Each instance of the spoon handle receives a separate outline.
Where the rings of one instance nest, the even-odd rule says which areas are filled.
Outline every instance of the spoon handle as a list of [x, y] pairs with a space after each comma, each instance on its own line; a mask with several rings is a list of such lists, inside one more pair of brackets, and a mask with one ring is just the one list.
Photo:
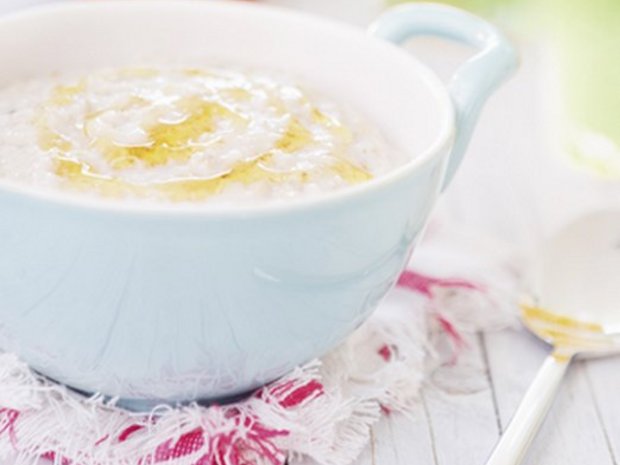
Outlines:
[[560, 357], [552, 354], [548, 356], [525, 395], [507, 428], [488, 460], [486, 465], [519, 465], [543, 421], [554, 399], [566, 371], [571, 361], [571, 357]]

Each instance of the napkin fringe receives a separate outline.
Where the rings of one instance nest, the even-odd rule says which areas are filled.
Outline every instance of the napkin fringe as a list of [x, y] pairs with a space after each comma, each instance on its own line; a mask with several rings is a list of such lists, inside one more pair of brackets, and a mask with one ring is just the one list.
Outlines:
[[87, 399], [36, 374], [13, 354], [0, 354], [0, 458], [13, 458], [15, 465], [31, 465], [43, 456], [60, 465], [280, 465], [307, 456], [323, 465], [348, 465], [359, 455], [369, 440], [370, 428], [382, 416], [397, 410], [413, 416], [420, 400], [420, 389], [439, 366], [455, 363], [459, 351], [464, 350], [469, 336], [479, 330], [503, 328], [514, 323], [513, 296], [481, 281], [444, 280], [408, 271], [401, 279], [401, 288], [391, 293], [407, 299], [410, 305], [391, 306], [389, 300], [343, 345], [323, 358], [296, 370], [285, 378], [261, 389], [247, 399], [232, 405], [206, 408], [195, 404], [177, 408], [161, 406], [148, 415], [126, 412], [98, 395]]

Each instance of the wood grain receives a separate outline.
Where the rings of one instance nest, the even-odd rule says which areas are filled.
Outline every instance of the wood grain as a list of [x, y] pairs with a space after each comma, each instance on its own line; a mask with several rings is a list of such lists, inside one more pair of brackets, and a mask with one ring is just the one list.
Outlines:
[[[459, 370], [466, 369], [466, 373], [461, 372], [456, 375], [455, 382], [450, 381], [449, 373], [447, 382], [453, 383], [448, 387], [430, 387], [426, 389], [424, 395], [428, 408], [430, 428], [434, 437], [438, 465], [466, 465], [483, 463], [499, 435], [493, 396], [481, 345], [476, 338], [468, 350], [463, 352], [458, 362]], [[462, 382], [467, 385], [461, 387]]]
[[[523, 465], [557, 464], [570, 465], [588, 464], [607, 465], [613, 463], [607, 446], [605, 429], [598, 417], [585, 374], [583, 362], [576, 362], [569, 370], [567, 377], [549, 414], [533, 444]], [[490, 370], [494, 385], [502, 429], [506, 426], [530, 383], [533, 379], [549, 350], [547, 346], [536, 340], [524, 331], [514, 332], [499, 333], [487, 336]]]
[[[424, 405], [420, 404], [410, 418], [400, 414], [391, 414], [374, 427], [374, 461], [375, 465], [392, 464], [436, 464], [436, 447], [435, 440]], [[400, 447], [393, 447], [397, 443]]]

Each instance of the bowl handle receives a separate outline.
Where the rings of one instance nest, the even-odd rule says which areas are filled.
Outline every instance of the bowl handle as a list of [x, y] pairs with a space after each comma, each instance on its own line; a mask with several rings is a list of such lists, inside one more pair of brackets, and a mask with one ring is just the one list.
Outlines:
[[476, 54], [459, 68], [451, 79], [448, 87], [456, 112], [456, 136], [443, 184], [444, 189], [453, 177], [463, 157], [482, 106], [493, 91], [514, 72], [519, 61], [516, 50], [500, 31], [487, 22], [469, 13], [453, 7], [442, 5], [421, 3], [404, 5], [393, 8], [381, 15], [370, 27], [369, 32], [373, 35], [399, 44], [414, 36], [438, 36], [469, 45], [479, 50]]

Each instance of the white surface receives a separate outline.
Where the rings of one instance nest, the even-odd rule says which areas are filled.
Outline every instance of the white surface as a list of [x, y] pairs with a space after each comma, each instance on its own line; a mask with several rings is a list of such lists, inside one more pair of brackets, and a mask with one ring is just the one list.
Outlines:
[[[545, 140], [544, 105], [540, 97], [545, 82], [541, 77], [541, 66], [534, 47], [526, 46], [522, 72], [492, 99], [482, 117], [467, 159], [444, 199], [442, 210], [466, 225], [478, 227], [507, 241], [529, 248], [570, 218], [595, 205], [620, 205], [620, 186], [611, 183], [599, 184], [579, 173], [574, 173], [549, 153]], [[523, 330], [480, 335], [465, 356], [474, 373], [469, 383], [477, 386], [475, 393], [424, 391], [422, 404], [412, 421], [392, 414], [374, 428], [372, 441], [356, 465], [475, 465], [484, 463], [500, 434], [506, 426], [549, 349]], [[616, 465], [620, 457], [620, 357], [576, 362], [571, 368], [548, 417], [523, 465]], [[367, 23], [377, 10], [378, 0], [279, 0], [273, 3], [302, 4], [307, 8], [348, 18], [359, 24]], [[437, 52], [426, 49], [425, 56], [438, 56]]]
[[527, 392], [509, 424], [503, 433], [499, 442], [486, 465], [520, 465], [546, 416], [548, 411], [554, 400], [571, 360], [560, 359], [553, 355], [549, 355], [546, 359]]
[[[456, 220], [528, 250], [563, 224], [592, 207], [619, 206], [620, 185], [611, 183], [599, 183], [565, 165], [549, 151], [545, 136], [545, 112], [542, 88], [545, 84], [536, 47], [526, 45], [523, 52], [523, 67], [519, 75], [493, 98], [484, 112], [464, 165], [443, 200], [442, 211]], [[523, 330], [481, 335], [478, 346], [468, 355], [479, 367], [480, 390], [474, 394], [425, 392], [424, 411], [418, 418], [419, 424], [412, 424], [394, 415], [376, 428], [368, 463], [382, 465], [472, 465], [485, 463], [495, 443], [508, 424], [549, 349]], [[620, 457], [620, 357], [579, 362], [572, 365], [547, 418], [524, 461], [524, 465], [616, 465]], [[379, 451], [392, 450], [389, 461]], [[399, 429], [398, 436], [385, 433], [394, 429]], [[414, 444], [416, 448], [415, 455], [407, 454]]]
[[608, 334], [620, 330], [620, 272], [620, 210], [610, 212], [596, 212], [588, 215], [564, 228], [550, 240], [544, 242], [538, 255], [540, 262], [536, 267], [538, 275], [535, 279], [539, 287], [535, 292], [537, 299], [537, 305], [576, 319], [600, 324]]
[[[565, 165], [550, 149], [556, 145], [547, 140], [548, 128], [546, 94], [551, 84], [545, 77], [543, 53], [538, 44], [522, 44], [522, 68], [518, 76], [492, 98], [484, 111], [466, 159], [453, 184], [444, 197], [440, 210], [462, 224], [475, 228], [529, 251], [541, 240], [572, 219], [593, 208], [620, 207], [620, 183], [598, 181]], [[548, 347], [523, 330], [481, 335], [468, 354], [467, 364], [475, 367], [477, 375], [468, 384], [479, 384], [474, 394], [453, 393], [425, 390], [422, 405], [412, 422], [396, 414], [388, 417], [374, 429], [372, 442], [356, 465], [469, 465], [484, 464], [500, 434], [504, 431], [527, 389], [548, 353]], [[571, 366], [549, 414], [524, 461], [524, 465], [616, 465], [620, 458], [620, 356], [598, 360], [578, 361]], [[350, 7], [352, 21], [363, 24], [371, 20], [377, 8], [375, 0], [332, 0], [333, 8], [329, 0], [280, 0], [276, 3], [302, 4], [317, 11], [343, 17], [346, 2]], [[427, 42], [415, 48], [420, 56], [440, 67], [442, 77], [461, 52], [443, 49]]]

